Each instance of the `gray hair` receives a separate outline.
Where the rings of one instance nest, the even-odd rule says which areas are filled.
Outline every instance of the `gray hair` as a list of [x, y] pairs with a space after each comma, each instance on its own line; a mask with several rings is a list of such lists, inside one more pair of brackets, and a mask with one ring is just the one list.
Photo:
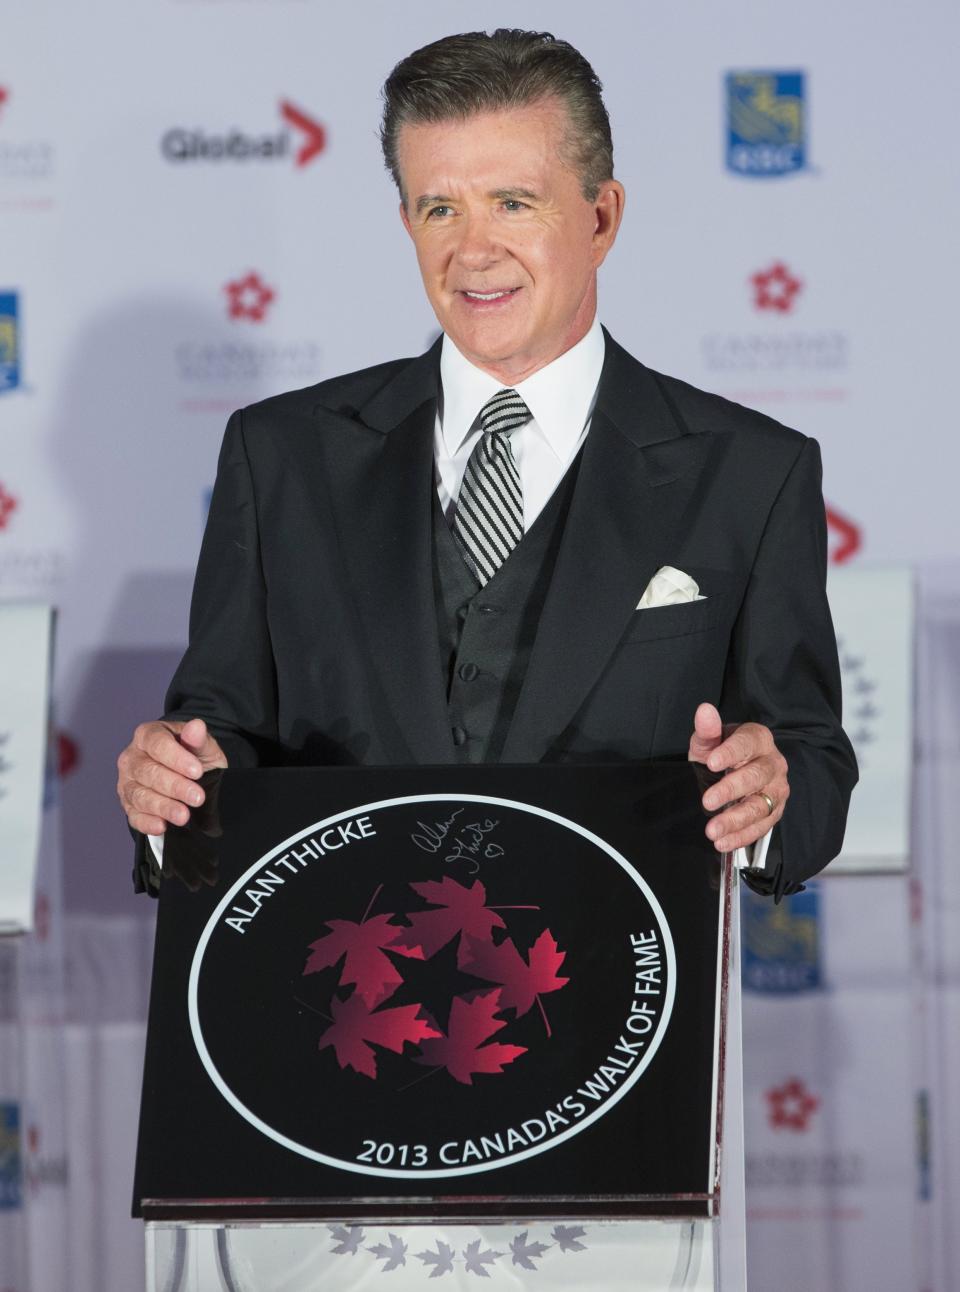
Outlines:
[[466, 118], [478, 113], [517, 108], [554, 98], [564, 103], [570, 124], [560, 153], [578, 176], [584, 198], [595, 201], [601, 183], [613, 177], [613, 148], [608, 114], [602, 98], [602, 84], [590, 64], [572, 45], [545, 32], [500, 28], [491, 33], [471, 32], [449, 36], [422, 47], [398, 63], [386, 80], [382, 92], [384, 106], [380, 135], [385, 163], [405, 201], [397, 154], [399, 132], [405, 124], [435, 123]]

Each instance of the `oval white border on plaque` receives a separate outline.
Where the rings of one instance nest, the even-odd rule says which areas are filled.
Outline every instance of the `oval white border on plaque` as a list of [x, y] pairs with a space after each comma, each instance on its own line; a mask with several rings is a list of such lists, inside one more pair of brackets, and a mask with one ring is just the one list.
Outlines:
[[[253, 864], [229, 889], [209, 919], [198, 942], [192, 962], [188, 988], [188, 1015], [195, 1047], [207, 1073], [226, 1101], [252, 1126], [278, 1144], [306, 1158], [340, 1170], [386, 1178], [453, 1178], [494, 1170], [547, 1151], [578, 1134], [608, 1112], [630, 1090], [648, 1066], [657, 1051], [671, 1017], [675, 996], [676, 966], [673, 942], [662, 908], [646, 882], [629, 861], [598, 836], [570, 819], [529, 804], [490, 796], [440, 793], [404, 796], [356, 806], [299, 830]], [[631, 878], [651, 907], [661, 935], [668, 972], [668, 978], [662, 1013], [644, 1055], [625, 1082], [604, 1103], [567, 1130], [543, 1142], [489, 1162], [446, 1169], [388, 1169], [330, 1157], [293, 1140], [274, 1129], [244, 1105], [226, 1083], [209, 1054], [200, 1025], [197, 995], [203, 956], [215, 927], [237, 893], [251, 880], [255, 873], [298, 841], [342, 820], [405, 804], [453, 801], [496, 805], [542, 817], [577, 833], [608, 854]]]

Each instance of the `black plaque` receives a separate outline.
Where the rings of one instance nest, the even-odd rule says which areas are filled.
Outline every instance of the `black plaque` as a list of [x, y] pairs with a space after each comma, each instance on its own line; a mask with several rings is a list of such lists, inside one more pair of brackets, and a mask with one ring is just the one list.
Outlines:
[[713, 1190], [717, 1056], [717, 1001], [724, 924], [719, 861], [706, 839], [696, 772], [685, 763], [653, 766], [297, 769], [226, 772], [212, 788], [210, 811], [166, 840], [166, 868], [189, 881], [164, 883], [160, 899], [135, 1190], [138, 1215], [195, 1215], [198, 1207], [224, 1214], [487, 1214], [576, 1212], [707, 1214]]

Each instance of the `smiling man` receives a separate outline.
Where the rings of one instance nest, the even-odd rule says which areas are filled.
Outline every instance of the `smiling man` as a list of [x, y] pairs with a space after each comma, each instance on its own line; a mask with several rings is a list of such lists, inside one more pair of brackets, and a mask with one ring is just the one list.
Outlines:
[[396, 67], [384, 86], [383, 150], [443, 339], [422, 357], [385, 364], [263, 402], [234, 415], [227, 430], [194, 592], [190, 644], [169, 691], [165, 718], [141, 725], [119, 760], [119, 796], [139, 840], [137, 886], [155, 888], [161, 835], [204, 800], [199, 775], [215, 766], [632, 760], [685, 755], [720, 775], [703, 799], [714, 815], [704, 828], [719, 852], [745, 848], [754, 886], [778, 896], [795, 890], [839, 851], [856, 765], [840, 724], [839, 669], [825, 592], [825, 528], [817, 444], [769, 419], [647, 369], [614, 342], [597, 319], [597, 273], [616, 239], [624, 207], [599, 80], [580, 53], [548, 34], [501, 30], [449, 37], [415, 52]]

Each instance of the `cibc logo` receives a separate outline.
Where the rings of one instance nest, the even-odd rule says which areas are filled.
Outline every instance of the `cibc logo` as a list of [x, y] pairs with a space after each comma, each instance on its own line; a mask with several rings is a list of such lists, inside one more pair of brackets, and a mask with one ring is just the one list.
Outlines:
[[281, 124], [269, 130], [252, 132], [233, 127], [217, 132], [209, 132], [200, 128], [173, 127], [164, 134], [161, 141], [161, 154], [172, 163], [243, 163], [293, 161], [295, 168], [303, 168], [312, 162], [327, 146], [327, 132], [325, 126], [288, 100], [281, 100], [278, 107]]
[[726, 78], [726, 165], [733, 174], [750, 178], [777, 178], [803, 171], [807, 166], [807, 138], [805, 76], [803, 71], [763, 71], [730, 72]]

